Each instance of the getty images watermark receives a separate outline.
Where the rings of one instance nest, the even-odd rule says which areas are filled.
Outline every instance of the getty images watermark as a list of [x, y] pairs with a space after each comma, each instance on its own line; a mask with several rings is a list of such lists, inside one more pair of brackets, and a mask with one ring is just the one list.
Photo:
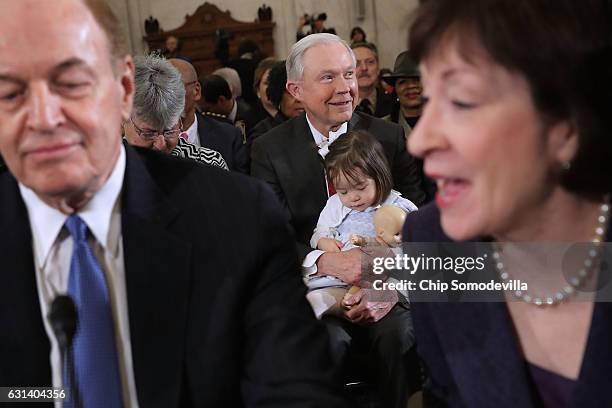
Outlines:
[[395, 290], [407, 296], [411, 302], [442, 302], [446, 301], [467, 302], [525, 301], [539, 305], [549, 305], [572, 300], [584, 301], [589, 300], [612, 301], [611, 267], [612, 261], [612, 247], [605, 243], [510, 243], [471, 242], [467, 243], [407, 243], [396, 249], [375, 248], [365, 252], [368, 256], [362, 257], [362, 272], [364, 284], [378, 291]]

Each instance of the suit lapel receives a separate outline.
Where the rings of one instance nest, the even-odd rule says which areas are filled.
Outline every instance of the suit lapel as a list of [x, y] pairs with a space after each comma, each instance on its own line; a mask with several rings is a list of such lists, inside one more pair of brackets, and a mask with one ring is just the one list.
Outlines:
[[347, 131], [348, 132], [352, 130], [356, 130], [364, 128], [363, 127], [363, 126], [361, 118], [358, 114], [354, 113], [353, 114], [348, 124]]
[[191, 245], [170, 232], [172, 224], [180, 221], [180, 213], [168, 200], [166, 194], [160, 190], [138, 154], [132, 148], [127, 147], [127, 163], [122, 200], [122, 228], [131, 341], [135, 379], [140, 405], [165, 407], [178, 405], [184, 362], [184, 337], [189, 296]]
[[7, 170], [0, 172], [0, 229], [4, 232], [0, 236], [0, 258], [2, 262], [0, 269], [0, 322], [3, 332], [0, 338], [0, 384], [6, 385], [41, 386], [51, 386], [51, 371], [49, 359], [50, 345], [43, 323], [37, 289], [31, 235], [27, 211], [18, 189], [16, 181]]
[[[295, 131], [290, 133], [291, 139], [289, 143], [285, 144], [287, 152], [289, 171], [283, 174], [293, 175], [301, 179], [295, 181], [300, 183], [299, 189], [310, 197], [322, 197], [323, 203], [317, 211], [320, 211], [327, 199], [327, 192], [324, 177], [324, 169], [323, 162], [307, 122], [305, 114], [294, 120]], [[308, 201], [307, 197], [303, 197]]]

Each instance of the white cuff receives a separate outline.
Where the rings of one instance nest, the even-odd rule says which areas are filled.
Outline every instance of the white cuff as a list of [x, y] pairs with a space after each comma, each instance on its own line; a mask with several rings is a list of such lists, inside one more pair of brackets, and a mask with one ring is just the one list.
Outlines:
[[325, 253], [324, 251], [320, 250], [314, 250], [307, 254], [302, 263], [302, 269], [303, 277], [308, 277], [313, 275], [317, 273], [318, 269], [316, 263], [318, 259], [321, 255]]

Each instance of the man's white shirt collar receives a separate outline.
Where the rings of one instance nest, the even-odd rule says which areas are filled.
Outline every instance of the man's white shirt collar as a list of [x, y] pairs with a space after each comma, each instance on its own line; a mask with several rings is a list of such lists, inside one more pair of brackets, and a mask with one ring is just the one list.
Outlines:
[[328, 136], [325, 136], [314, 127], [310, 121], [306, 113], [306, 119], [312, 134], [315, 142], [319, 149], [318, 151], [319, 155], [324, 158], [329, 151], [329, 145], [335, 141], [338, 137], [347, 132], [348, 126], [348, 122], [343, 123], [338, 129], [337, 131], [330, 131]]
[[233, 124], [236, 120], [237, 112], [237, 102], [238, 101], [234, 100], [234, 104], [232, 109], [228, 116], [228, 118]]
[[197, 146], [200, 146], [200, 144], [198, 132], [198, 123], [197, 114], [196, 116], [194, 112], [194, 121], [190, 127], [185, 131], [187, 134], [188, 139], [187, 140], [188, 142]]
[[[113, 242], [109, 233], [112, 210], [118, 198], [122, 188], [126, 164], [126, 155], [123, 145], [121, 145], [118, 159], [110, 176], [102, 187], [78, 214], [85, 222], [95, 238], [105, 250], [116, 251], [119, 242]], [[56, 209], [48, 205], [39, 198], [33, 190], [19, 183], [20, 192], [28, 210], [34, 243], [35, 255], [38, 261], [38, 265], [44, 265], [54, 243], [68, 216]]]

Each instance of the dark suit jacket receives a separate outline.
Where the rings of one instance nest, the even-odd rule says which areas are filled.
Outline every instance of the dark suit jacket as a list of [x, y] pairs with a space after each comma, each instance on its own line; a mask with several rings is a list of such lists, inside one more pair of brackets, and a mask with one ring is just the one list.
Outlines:
[[381, 118], [391, 113], [393, 105], [393, 99], [391, 95], [385, 93], [381, 86], [376, 88], [377, 96], [376, 105], [374, 113], [374, 116]]
[[251, 146], [254, 140], [259, 137], [271, 130], [277, 126], [285, 122], [289, 118], [285, 117], [280, 111], [273, 117], [266, 118], [258, 123], [252, 130], [248, 138], [247, 142], [247, 146]]
[[[429, 380], [425, 385], [426, 400], [430, 400], [431, 406], [500, 408], [537, 407], [539, 402], [534, 398], [524, 359], [516, 339], [513, 324], [504, 302], [492, 303], [412, 303], [411, 308], [419, 354], [429, 375]], [[598, 302], [595, 306], [585, 354], [575, 391], [573, 407], [612, 407], [612, 345], [612, 303]], [[440, 226], [439, 212], [433, 202], [408, 215], [403, 233], [404, 241], [421, 242], [437, 242], [450, 241]], [[607, 241], [612, 238], [609, 231]]]
[[357, 106], [356, 110], [361, 113], [365, 113], [380, 118], [382, 118], [388, 115], [392, 112], [393, 104], [393, 99], [391, 95], [385, 93], [382, 87], [379, 86], [375, 89], [376, 93], [376, 105], [370, 113], [362, 109], [361, 110], [361, 106]]
[[[295, 249], [278, 205], [266, 186], [245, 177], [191, 161], [127, 147], [127, 164], [122, 195], [122, 231], [133, 365], [138, 399], [141, 407], [307, 407], [343, 406], [332, 389], [326, 334], [315, 319], [305, 299], [305, 289], [297, 269]], [[27, 212], [14, 177], [5, 170], [0, 175], [0, 257], [2, 261], [0, 277], [0, 385], [50, 386], [49, 342], [43, 326], [36, 286], [31, 236]]]
[[255, 59], [241, 58], [236, 58], [228, 62], [227, 66], [236, 70], [240, 78], [242, 90], [242, 96], [247, 103], [253, 106], [258, 100], [253, 87], [254, 78], [254, 74], [257, 67], [258, 63]]
[[248, 136], [253, 128], [257, 125], [258, 121], [258, 117], [256, 113], [246, 101], [241, 98], [237, 100], [237, 112], [235, 120], [235, 123], [239, 121], [243, 121], [245, 125], [245, 132], [244, 136], [246, 141], [247, 134]]
[[[296, 234], [300, 256], [305, 256], [310, 249], [309, 242], [321, 211], [328, 199], [322, 159], [319, 154], [305, 116], [304, 113], [274, 128], [254, 141], [251, 154], [251, 174], [269, 183], [286, 209]], [[417, 205], [421, 204], [425, 195], [420, 189], [420, 182], [414, 160], [406, 151], [403, 131], [400, 126], [370, 116], [354, 113], [349, 123], [348, 130], [359, 129], [370, 131], [381, 143], [391, 166], [395, 189]]]
[[204, 117], [201, 113], [196, 112], [198, 123], [198, 133], [200, 140], [200, 144], [204, 147], [218, 151], [224, 158], [230, 170], [236, 171], [247, 174], [249, 170], [248, 165], [248, 154], [242, 140], [242, 136], [239, 129], [230, 124], [219, 121], [209, 117]]

